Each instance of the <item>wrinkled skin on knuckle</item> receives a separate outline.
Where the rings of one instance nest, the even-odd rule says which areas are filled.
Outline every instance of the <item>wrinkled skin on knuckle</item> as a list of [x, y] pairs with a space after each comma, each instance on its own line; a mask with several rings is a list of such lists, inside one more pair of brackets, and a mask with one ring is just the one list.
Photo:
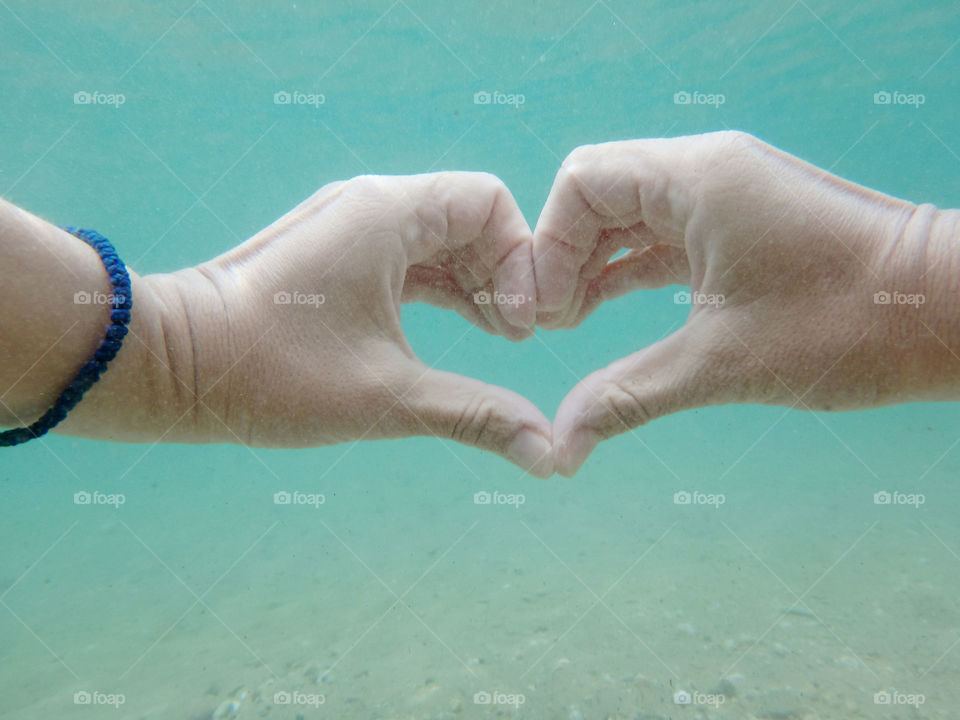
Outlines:
[[699, 184], [704, 192], [719, 192], [729, 189], [740, 191], [745, 185], [749, 185], [756, 172], [757, 152], [763, 144], [751, 135], [738, 131], [723, 131], [703, 136], [703, 141], [695, 160], [696, 171], [699, 176]]
[[706, 134], [702, 136], [703, 148], [703, 155], [710, 167], [719, 168], [731, 163], [740, 163], [743, 159], [754, 156], [768, 146], [756, 137], [746, 132], [735, 130], [726, 130]]
[[502, 181], [493, 174], [484, 172], [445, 172], [435, 175], [433, 196], [441, 199], [440, 204], [445, 211], [448, 227], [460, 230], [466, 230], [472, 235], [479, 235], [490, 218], [494, 206], [501, 196], [509, 193]]
[[398, 215], [397, 211], [405, 207], [398, 202], [395, 191], [390, 184], [391, 178], [369, 175], [360, 175], [343, 182], [338, 192], [335, 209], [339, 227], [351, 227], [355, 234], [376, 235], [400, 232], [396, 219]]
[[476, 392], [464, 406], [460, 416], [451, 432], [451, 439], [468, 445], [490, 447], [506, 446], [508, 440], [516, 434], [520, 428], [518, 423], [504, 416], [499, 410], [495, 400], [482, 392]]
[[641, 398], [640, 380], [631, 378], [606, 380], [598, 390], [596, 402], [606, 410], [608, 416], [596, 430], [604, 440], [631, 429], [644, 425], [655, 417]]
[[604, 158], [620, 152], [626, 152], [629, 143], [615, 142], [596, 144], [579, 146], [569, 153], [561, 165], [561, 172], [568, 181], [582, 193], [585, 186], [589, 185], [592, 177], [598, 173], [602, 175], [607, 172], [604, 168]]
[[502, 182], [490, 173], [463, 173], [457, 180], [459, 184], [456, 189], [445, 194], [443, 203], [446, 214], [445, 219], [452, 235], [451, 240], [453, 245], [462, 246], [478, 238], [484, 231], [492, 217], [495, 206], [508, 192]]
[[382, 239], [388, 236], [395, 236], [401, 240], [412, 262], [423, 262], [430, 257], [433, 248], [443, 241], [447, 233], [447, 219], [444, 205], [436, 199], [444, 194], [442, 187], [425, 197], [412, 193], [408, 178], [387, 176], [361, 175], [346, 181], [340, 191], [344, 210], [356, 225], [358, 231], [367, 236]]
[[506, 185], [499, 177], [492, 173], [480, 171], [482, 172], [474, 172], [470, 173], [477, 185], [482, 190], [492, 198], [502, 193], [509, 193], [508, 189]]
[[754, 149], [765, 144], [752, 134], [743, 131], [735, 130], [723, 130], [712, 134], [717, 137], [718, 145], [734, 155]]
[[447, 237], [449, 224], [445, 210], [436, 204], [421, 204], [409, 211], [405, 207], [398, 213], [397, 222], [401, 234], [410, 250], [411, 257], [422, 263], [436, 254], [434, 250], [438, 245], [444, 245]]

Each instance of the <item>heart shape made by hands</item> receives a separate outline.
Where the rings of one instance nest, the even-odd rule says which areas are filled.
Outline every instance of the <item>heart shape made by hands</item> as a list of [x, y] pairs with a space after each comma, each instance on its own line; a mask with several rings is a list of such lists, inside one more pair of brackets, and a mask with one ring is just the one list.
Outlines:
[[[577, 148], [563, 163], [533, 231], [519, 229], [521, 214], [491, 222], [505, 238], [513, 238], [497, 255], [494, 276], [465, 307], [463, 296], [448, 303], [478, 325], [516, 340], [530, 335], [534, 324], [547, 329], [574, 328], [602, 303], [638, 289], [653, 289], [675, 284], [690, 287], [679, 297], [691, 306], [686, 322], [671, 335], [581, 379], [563, 400], [552, 423], [550, 444], [528, 432], [498, 451], [537, 474], [574, 474], [598, 442], [674, 411], [735, 402], [775, 404], [806, 409], [853, 409], [902, 401], [905, 397], [942, 397], [945, 372], [960, 339], [928, 305], [914, 303], [907, 314], [890, 301], [892, 283], [912, 284], [912, 298], [941, 291], [951, 282], [946, 275], [934, 280], [918, 245], [944, 213], [929, 206], [918, 206], [854, 185], [741, 132], [722, 132], [679, 138], [615, 142]], [[938, 324], [942, 331], [922, 340], [910, 329], [919, 320]], [[943, 228], [935, 238], [940, 258], [951, 254], [951, 230]], [[904, 239], [903, 228], [910, 218], [918, 227], [913, 244]], [[535, 407], [514, 408], [535, 427]], [[536, 309], [510, 300], [536, 296]], [[904, 345], [891, 347], [890, 338], [906, 332]], [[460, 289], [470, 281], [460, 276]]]

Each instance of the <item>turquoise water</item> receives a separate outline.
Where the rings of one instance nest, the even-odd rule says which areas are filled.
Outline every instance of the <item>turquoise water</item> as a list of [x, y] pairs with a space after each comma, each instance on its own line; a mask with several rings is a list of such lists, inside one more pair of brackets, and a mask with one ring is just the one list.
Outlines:
[[[763, 407], [723, 407], [681, 413], [601, 445], [574, 479], [533, 480], [498, 458], [450, 442], [423, 438], [297, 451], [106, 444], [54, 436], [4, 454], [0, 467], [0, 717], [157, 718], [598, 718], [948, 718], [960, 702], [960, 531], [960, 413], [954, 404], [923, 404], [866, 412], [818, 415]], [[774, 3], [582, 2], [470, 5], [409, 1], [343, 5], [238, 2], [36, 3], [2, 0], [0, 194], [50, 221], [96, 228], [114, 240], [123, 258], [141, 274], [173, 270], [208, 259], [252, 235], [325, 183], [365, 173], [404, 174], [444, 169], [487, 170], [504, 178], [532, 226], [563, 157], [578, 144], [739, 128], [858, 183], [910, 200], [954, 207], [960, 203], [960, 19], [953, 4], [880, 2], [839, 7], [823, 0]], [[404, 330], [423, 361], [508, 387], [532, 399], [549, 417], [578, 378], [678, 328], [686, 315], [667, 289], [628, 296], [603, 307], [575, 332], [545, 333], [519, 346], [470, 330], [458, 316], [421, 306], [404, 306]], [[328, 498], [318, 509], [276, 506], [272, 493], [294, 488]], [[77, 506], [72, 495], [81, 490], [124, 493], [121, 508]], [[477, 506], [472, 495], [483, 490], [525, 494], [521, 508]], [[724, 494], [720, 508], [674, 505], [678, 489]], [[925, 494], [920, 508], [875, 505], [880, 490]], [[923, 106], [873, 104], [878, 90], [924, 94]], [[522, 106], [475, 105], [474, 92], [523, 93]], [[323, 94], [323, 105], [274, 105], [278, 91]], [[724, 94], [721, 106], [674, 104], [680, 91]], [[76, 105], [76, 92], [123, 94], [123, 105]], [[76, 692], [124, 696], [119, 708], [76, 702]], [[894, 701], [914, 696], [916, 707], [877, 702], [884, 691]], [[500, 693], [501, 705], [473, 702], [482, 692]], [[695, 693], [695, 708], [673, 701], [680, 691]], [[300, 704], [278, 703], [276, 692], [299, 693]]]

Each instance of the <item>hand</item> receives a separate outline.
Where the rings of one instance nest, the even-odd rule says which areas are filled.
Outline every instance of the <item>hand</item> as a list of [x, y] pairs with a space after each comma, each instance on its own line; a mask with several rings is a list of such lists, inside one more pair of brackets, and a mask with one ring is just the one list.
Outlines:
[[[957, 398], [958, 322], [946, 310], [957, 303], [957, 212], [910, 204], [849, 183], [741, 133], [727, 132], [671, 139], [618, 142], [578, 148], [563, 163], [533, 234], [539, 297], [538, 322], [548, 328], [574, 328], [602, 302], [639, 288], [688, 285], [693, 302], [685, 326], [668, 337], [585, 378], [563, 400], [554, 422], [554, 462], [559, 473], [573, 475], [599, 441], [678, 410], [728, 403], [764, 403], [814, 410], [853, 409], [906, 401]], [[921, 296], [924, 304], [883, 300], [879, 293]], [[621, 248], [630, 248], [624, 256], [608, 262]]]
[[[143, 279], [190, 331], [192, 357], [180, 362], [180, 377], [196, 378], [190, 395], [201, 398], [184, 433], [186, 442], [223, 441], [273, 447], [301, 447], [372, 438], [435, 435], [493, 451], [542, 477], [552, 475], [551, 424], [531, 402], [508, 390], [425, 366], [412, 352], [400, 324], [400, 301], [419, 300], [456, 311], [481, 328], [517, 340], [531, 336], [536, 315], [531, 232], [511, 195], [499, 180], [488, 174], [452, 172], [404, 177], [367, 176], [329, 185], [256, 236], [222, 256], [190, 270]], [[517, 301], [498, 305], [501, 297]]]

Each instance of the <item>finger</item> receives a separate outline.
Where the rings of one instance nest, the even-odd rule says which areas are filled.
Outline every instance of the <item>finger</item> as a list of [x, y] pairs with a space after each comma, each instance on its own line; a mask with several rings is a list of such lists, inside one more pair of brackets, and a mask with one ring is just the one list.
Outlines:
[[490, 307], [494, 293], [490, 286], [469, 294], [464, 291], [461, 284], [442, 268], [426, 268], [422, 266], [413, 266], [408, 269], [401, 297], [402, 303], [422, 302], [436, 307], [455, 311], [468, 321], [487, 333], [504, 337], [512, 341], [520, 341], [531, 336], [531, 330], [510, 325], [496, 309]]
[[527, 329], [532, 333], [535, 324], [536, 308], [536, 286], [533, 263], [532, 234], [513, 196], [504, 188], [497, 192], [492, 212], [481, 241], [487, 246], [493, 247], [497, 260], [493, 276], [494, 300], [503, 318], [513, 326]]
[[603, 303], [640, 289], [657, 289], [674, 284], [689, 285], [690, 279], [686, 253], [682, 248], [664, 245], [656, 245], [642, 250], [634, 250], [608, 264], [601, 274], [590, 282], [574, 316], [568, 319], [563, 327], [572, 328], [578, 326]]
[[688, 324], [663, 340], [591, 374], [575, 386], [560, 404], [554, 423], [553, 433], [554, 460], [557, 472], [568, 477], [574, 474], [601, 440], [629, 431], [661, 416], [682, 410], [725, 402], [730, 383], [719, 363], [713, 361], [703, 348], [709, 346], [709, 337]]
[[480, 309], [490, 319], [491, 314], [498, 314], [508, 325], [532, 332], [535, 318], [535, 277], [533, 273], [532, 234], [518, 206], [502, 181], [489, 173], [447, 172], [402, 178], [403, 197], [410, 213], [400, 228], [409, 264], [435, 265], [438, 258], [459, 259], [451, 267], [464, 290], [471, 293], [486, 286], [491, 280], [495, 292], [489, 307]]
[[565, 164], [557, 174], [534, 231], [534, 265], [537, 277], [538, 309], [546, 312], [562, 309], [569, 303], [574, 291], [581, 267], [592, 254], [601, 226], [600, 218], [593, 210]]
[[[470, 296], [475, 306], [486, 322], [486, 326], [493, 328], [492, 332], [513, 341], [520, 341], [532, 337], [533, 329], [525, 326], [511, 325], [505, 318], [501, 310], [508, 305], [526, 303], [524, 299], [518, 300], [512, 296], [504, 294], [496, 290], [491, 282], [485, 287], [476, 289]], [[535, 308], [535, 302], [532, 298], [528, 306]]]
[[514, 392], [470, 378], [426, 367], [417, 362], [411, 362], [409, 372], [417, 377], [402, 397], [394, 412], [402, 434], [411, 435], [429, 435], [453, 439], [461, 443], [496, 453], [538, 477], [546, 478], [553, 474], [550, 422], [532, 403]]
[[[638, 289], [655, 289], [674, 284], [689, 285], [690, 273], [685, 250], [679, 247], [656, 244], [637, 250], [631, 250], [622, 256], [608, 262], [604, 258], [604, 263], [598, 267], [591, 267], [593, 258], [583, 265], [576, 290], [565, 309], [552, 313], [538, 312], [537, 323], [546, 329], [575, 328], [601, 304]], [[606, 231], [611, 235], [598, 246], [598, 251], [608, 243], [618, 249], [623, 247], [623, 233], [630, 233], [629, 241], [635, 235], [632, 230], [619, 231]]]
[[441, 268], [433, 268], [421, 266], [411, 266], [407, 271], [401, 298], [403, 303], [422, 302], [442, 309], [453, 310], [469, 322], [491, 334], [500, 334], [479, 309], [472, 296], [467, 294], [450, 273]]
[[590, 284], [598, 288], [606, 299], [612, 299], [638, 289], [657, 289], [671, 285], [690, 285], [691, 276], [686, 253], [684, 248], [660, 244], [639, 250], [632, 250], [608, 264], [598, 276]]
[[498, 264], [493, 276], [493, 302], [505, 321], [515, 327], [527, 330], [527, 335], [532, 334], [536, 318], [536, 284], [533, 269], [532, 242], [526, 242], [517, 246], [505, 257]]
[[591, 281], [600, 274], [610, 259], [621, 247], [617, 242], [606, 237], [605, 231], [601, 231], [600, 238], [596, 246], [581, 268], [575, 289], [565, 306], [558, 312], [550, 313], [538, 312], [537, 319], [538, 324], [547, 329], [556, 329], [564, 327], [570, 327], [570, 320], [576, 316]]
[[538, 283], [539, 309], [547, 312], [562, 309], [573, 297], [580, 271], [598, 241], [600, 230], [633, 228], [641, 223], [653, 237], [645, 240], [682, 246], [686, 224], [692, 210], [703, 153], [709, 150], [707, 144], [695, 138], [675, 138], [667, 140], [640, 140], [584, 146], [573, 151], [567, 158], [557, 176], [534, 231], [534, 260]]

